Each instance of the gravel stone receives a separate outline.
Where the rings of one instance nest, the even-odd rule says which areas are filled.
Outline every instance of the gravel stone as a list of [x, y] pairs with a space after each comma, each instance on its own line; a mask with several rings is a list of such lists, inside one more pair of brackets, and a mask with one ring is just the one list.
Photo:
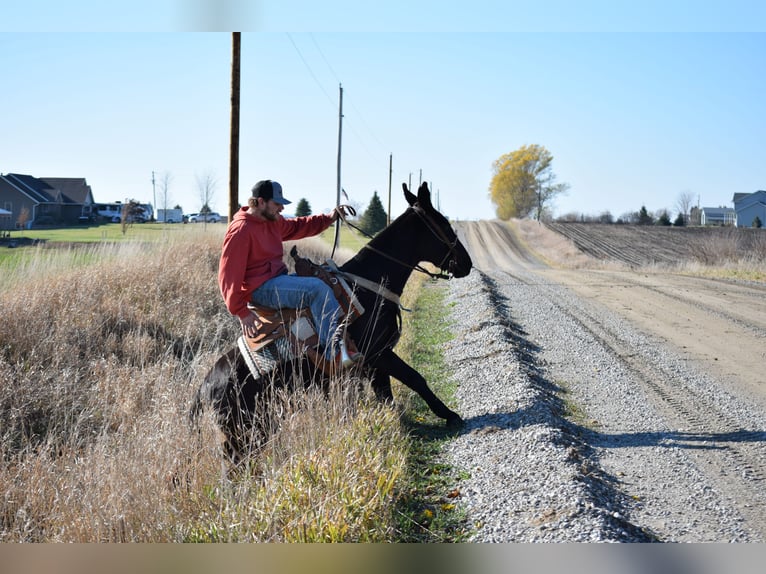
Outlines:
[[[763, 542], [759, 530], [748, 527], [732, 497], [719, 489], [699, 451], [706, 442], [694, 435], [695, 429], [672, 428], [654, 401], [634, 379], [637, 375], [574, 318], [584, 312], [612, 330], [639, 356], [647, 357], [721, 407], [746, 428], [766, 429], [764, 417], [738, 398], [723, 393], [692, 366], [599, 305], [581, 300], [563, 286], [542, 284], [502, 272], [484, 273], [474, 269], [468, 277], [449, 282], [447, 299], [454, 338], [445, 348], [445, 356], [458, 384], [458, 410], [467, 422], [464, 431], [446, 446], [444, 457], [470, 477], [456, 485], [460, 492], [457, 502], [465, 511], [472, 529], [469, 540], [476, 542]], [[737, 459], [714, 469], [713, 473], [749, 473]]]

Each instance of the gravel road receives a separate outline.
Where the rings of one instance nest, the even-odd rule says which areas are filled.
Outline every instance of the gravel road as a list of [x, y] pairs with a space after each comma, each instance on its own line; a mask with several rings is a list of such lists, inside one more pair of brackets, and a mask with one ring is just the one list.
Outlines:
[[[445, 352], [460, 384], [458, 392], [459, 410], [467, 422], [465, 431], [448, 445], [446, 457], [471, 477], [460, 482], [459, 502], [474, 526], [473, 542], [575, 542], [594, 541], [763, 542], [766, 537], [766, 401], [764, 397], [766, 324], [763, 287], [639, 272], [553, 269], [529, 250], [507, 224], [496, 222], [462, 222], [457, 230], [477, 266], [469, 277], [449, 283], [454, 339]], [[730, 302], [734, 296], [745, 313], [737, 315]], [[743, 363], [723, 359], [730, 352]]]

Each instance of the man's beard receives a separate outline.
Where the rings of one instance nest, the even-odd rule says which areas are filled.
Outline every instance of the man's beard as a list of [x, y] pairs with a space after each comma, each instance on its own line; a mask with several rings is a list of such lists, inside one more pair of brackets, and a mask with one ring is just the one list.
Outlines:
[[277, 221], [277, 217], [278, 218], [277, 214], [272, 213], [267, 210], [264, 210], [261, 214], [263, 218], [268, 220], [271, 221]]

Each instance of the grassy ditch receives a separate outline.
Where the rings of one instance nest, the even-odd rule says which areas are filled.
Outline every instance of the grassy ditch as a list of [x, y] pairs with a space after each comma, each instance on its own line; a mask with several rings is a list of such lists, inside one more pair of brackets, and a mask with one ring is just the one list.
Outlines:
[[[406, 477], [397, 505], [399, 540], [407, 542], [458, 542], [466, 537], [466, 523], [455, 503], [460, 491], [456, 486], [461, 476], [445, 462], [441, 455], [442, 446], [453, 434], [445, 428], [443, 421], [435, 416], [419, 396], [403, 387], [399, 387], [405, 403], [404, 425], [411, 438]], [[405, 313], [402, 338], [396, 351], [425, 377], [432, 389], [449, 407], [454, 407], [456, 386], [443, 356], [443, 345], [452, 338], [445, 301], [446, 289], [443, 284], [418, 276], [412, 278], [408, 286], [409, 296], [403, 304], [412, 309], [412, 313]]]
[[[283, 416], [273, 439], [245, 471], [232, 478], [223, 467], [218, 433], [209, 417], [197, 428], [189, 427], [187, 413], [193, 394], [210, 365], [234, 342], [238, 327], [223, 307], [215, 279], [221, 239], [217, 234], [182, 233], [158, 241], [106, 242], [75, 249], [30, 251], [23, 263], [5, 267], [0, 293], [0, 542], [278, 542], [441, 540], [458, 540], [457, 528], [449, 526], [452, 514], [445, 477], [448, 471], [435, 457], [441, 430], [397, 384], [396, 393], [415, 409], [411, 415], [374, 402], [367, 389], [337, 379], [329, 396], [306, 392], [280, 398]], [[301, 253], [317, 261], [327, 258], [326, 244], [301, 243]], [[414, 337], [415, 360], [429, 359], [426, 342]], [[428, 326], [441, 314], [438, 305], [425, 312]], [[409, 301], [418, 300], [416, 283], [408, 292]], [[447, 377], [430, 371], [430, 382]], [[421, 328], [409, 318], [406, 330]], [[433, 291], [425, 288], [426, 302]]]

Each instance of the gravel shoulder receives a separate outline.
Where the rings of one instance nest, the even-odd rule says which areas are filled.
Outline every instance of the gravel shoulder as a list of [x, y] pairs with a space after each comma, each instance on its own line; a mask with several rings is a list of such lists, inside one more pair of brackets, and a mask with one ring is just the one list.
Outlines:
[[707, 542], [762, 542], [766, 536], [766, 405], [763, 370], [766, 329], [763, 287], [665, 274], [597, 269], [555, 270], [529, 250], [508, 225], [500, 222], [464, 222], [457, 228], [477, 267], [468, 278], [450, 282], [449, 295], [456, 338], [445, 352], [459, 382], [459, 409], [467, 421], [466, 430], [449, 445], [447, 457], [471, 477], [461, 483], [459, 500], [475, 528], [473, 541], [511, 542], [652, 541]]

